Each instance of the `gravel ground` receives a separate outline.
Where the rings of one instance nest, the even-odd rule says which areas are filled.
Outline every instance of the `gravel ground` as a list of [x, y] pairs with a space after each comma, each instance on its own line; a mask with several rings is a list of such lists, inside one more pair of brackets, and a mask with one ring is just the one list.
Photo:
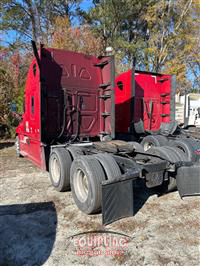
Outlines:
[[[70, 192], [62, 193], [56, 192], [51, 185], [47, 173], [40, 170], [27, 160], [23, 158], [16, 158], [14, 147], [11, 142], [6, 144], [0, 143], [0, 265], [97, 265], [166, 265], [170, 266], [175, 265], [200, 265], [200, 206], [199, 197], [193, 197], [181, 200], [177, 192], [172, 193], [159, 197], [156, 195], [151, 195], [134, 217], [124, 219], [116, 222], [103, 228], [101, 225], [101, 215], [88, 216], [80, 212], [75, 205]], [[127, 247], [121, 248], [123, 255], [77, 255], [76, 253], [79, 248], [74, 246], [70, 236], [85, 231], [104, 229], [123, 233], [132, 237], [132, 240], [128, 240]], [[108, 248], [101, 246], [92, 249], [100, 249], [104, 252], [107, 249], [113, 250], [115, 248]]]

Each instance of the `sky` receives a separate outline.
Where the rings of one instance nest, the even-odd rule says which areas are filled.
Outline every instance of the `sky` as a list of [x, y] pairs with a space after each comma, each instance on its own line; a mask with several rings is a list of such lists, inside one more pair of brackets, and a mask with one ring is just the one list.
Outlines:
[[82, 4], [81, 2], [81, 8], [84, 10], [88, 10], [92, 4], [92, 0], [84, 0]]
[[[9, 33], [7, 34], [0, 32], [0, 45], [8, 46], [10, 42], [11, 43], [16, 39], [17, 35], [18, 34], [14, 31], [9, 31]], [[83, 0], [83, 1], [80, 5], [81, 9], [85, 10], [86, 12], [92, 5], [92, 0]], [[78, 20], [77, 23], [78, 25]], [[20, 3], [20, 0], [19, 1]]]

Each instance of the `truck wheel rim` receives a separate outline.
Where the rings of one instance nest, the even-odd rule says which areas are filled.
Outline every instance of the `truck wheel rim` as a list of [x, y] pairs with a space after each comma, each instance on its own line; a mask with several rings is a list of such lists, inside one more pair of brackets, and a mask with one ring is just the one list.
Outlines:
[[60, 171], [61, 173], [60, 169], [60, 165], [58, 160], [56, 159], [58, 158], [53, 158], [52, 162], [51, 167], [52, 178], [55, 183], [58, 183], [60, 178]]
[[145, 142], [144, 145], [144, 151], [146, 151], [150, 149], [150, 148], [154, 146], [152, 142]]
[[85, 202], [87, 200], [88, 194], [88, 178], [86, 174], [80, 169], [79, 168], [76, 174], [76, 177], [74, 181], [75, 181], [74, 183], [74, 187], [77, 198], [82, 202]]
[[176, 147], [179, 149], [184, 153], [186, 153], [185, 149], [183, 147], [179, 146]]

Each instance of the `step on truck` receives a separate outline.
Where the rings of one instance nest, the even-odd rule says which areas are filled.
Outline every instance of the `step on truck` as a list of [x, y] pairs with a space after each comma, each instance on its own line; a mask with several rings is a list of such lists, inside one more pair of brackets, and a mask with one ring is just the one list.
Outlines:
[[[134, 215], [134, 194], [140, 183], [146, 187], [169, 191], [177, 187], [181, 197], [200, 194], [200, 164], [198, 155], [193, 148], [196, 140], [192, 139], [190, 144], [186, 143], [183, 150], [181, 145], [172, 146], [165, 142], [163, 146], [155, 147], [156, 145], [145, 151], [142, 145], [138, 143], [140, 132], [131, 131], [133, 127], [133, 122], [130, 118], [134, 113], [136, 109], [132, 110], [133, 105], [146, 100], [144, 96], [140, 101], [134, 100], [134, 94], [131, 98], [131, 108], [124, 108], [119, 110], [119, 96], [117, 91], [120, 85], [117, 79], [115, 80], [114, 56], [101, 56], [97, 57], [58, 49], [44, 48], [42, 44], [38, 52], [34, 42], [32, 42], [34, 57], [29, 69], [24, 97], [24, 103], [25, 110], [20, 123], [16, 130], [16, 151], [18, 156], [26, 157], [42, 169], [48, 171], [52, 185], [57, 191], [71, 191], [75, 203], [80, 210], [87, 214], [102, 212], [102, 224], [108, 224], [121, 218]], [[129, 117], [129, 127], [124, 132], [117, 132], [120, 126], [124, 129], [120, 121], [121, 117]], [[147, 129], [151, 130], [153, 126], [153, 121], [151, 125], [146, 124]], [[162, 135], [151, 135], [158, 138], [161, 142]], [[145, 111], [150, 112], [152, 116], [153, 111]]]

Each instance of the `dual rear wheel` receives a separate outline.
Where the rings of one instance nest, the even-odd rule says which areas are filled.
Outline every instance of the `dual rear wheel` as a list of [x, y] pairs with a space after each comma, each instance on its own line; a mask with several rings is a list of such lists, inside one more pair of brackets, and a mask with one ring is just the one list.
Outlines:
[[[176, 163], [182, 161], [188, 161], [188, 159], [184, 152], [177, 148], [178, 147], [167, 146], [164, 146], [160, 147], [152, 147], [148, 152], [152, 154], [156, 155], [173, 163]], [[165, 186], [166, 190], [166, 192], [170, 192], [176, 190], [177, 187], [176, 182], [176, 173], [172, 172], [168, 172], [168, 178], [167, 182], [164, 182], [163, 185]]]
[[101, 210], [102, 195], [101, 194], [101, 185], [103, 181], [107, 180], [113, 180], [121, 175], [120, 169], [118, 165], [112, 156], [108, 154], [84, 155], [81, 149], [77, 150], [73, 150], [71, 147], [71, 151], [65, 148], [54, 148], [51, 153], [49, 163], [49, 169], [51, 182], [54, 187], [59, 191], [65, 191], [71, 189], [72, 195], [75, 202], [78, 208], [85, 213], [90, 214], [98, 212]]

